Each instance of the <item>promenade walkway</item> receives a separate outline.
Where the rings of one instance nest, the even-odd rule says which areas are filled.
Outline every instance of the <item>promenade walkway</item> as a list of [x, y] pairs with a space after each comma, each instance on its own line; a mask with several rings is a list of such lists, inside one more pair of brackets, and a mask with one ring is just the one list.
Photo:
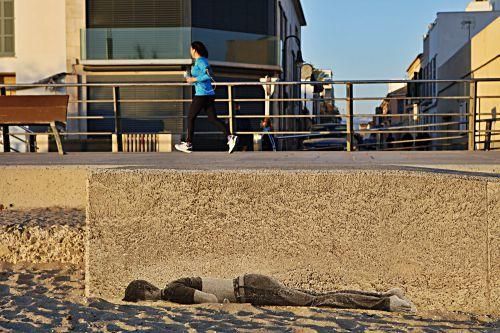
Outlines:
[[456, 152], [358, 152], [354, 153], [338, 152], [255, 152], [229, 154], [220, 152], [194, 153], [189, 155], [180, 153], [168, 153], [164, 154], [152, 153], [119, 154], [105, 153], [69, 153], [64, 156], [59, 156], [55, 153], [45, 154], [0, 154], [0, 166], [88, 166], [111, 167], [130, 167], [183, 170], [223, 170], [256, 169], [305, 170], [365, 169], [393, 169], [410, 168], [441, 169], [479, 173], [500, 174], [500, 152], [470, 152], [458, 151]]

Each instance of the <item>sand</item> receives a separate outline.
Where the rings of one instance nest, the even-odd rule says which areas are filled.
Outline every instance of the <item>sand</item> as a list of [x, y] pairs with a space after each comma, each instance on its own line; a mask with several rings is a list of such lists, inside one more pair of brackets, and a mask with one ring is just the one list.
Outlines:
[[52, 208], [53, 209], [40, 209], [20, 211], [0, 210], [0, 261], [15, 263], [55, 263], [68, 263], [79, 265], [83, 264], [84, 250], [84, 235], [85, 214], [84, 210]]
[[500, 318], [457, 313], [425, 313], [414, 316], [373, 311], [356, 311], [310, 308], [272, 307], [256, 307], [246, 304], [205, 305], [201, 306], [181, 306], [166, 302], [135, 304], [126, 303], [119, 301], [111, 302], [100, 299], [84, 299], [83, 268], [69, 265], [56, 265], [42, 264], [27, 266], [3, 264], [0, 276], [0, 331], [25, 332], [39, 331], [74, 332], [160, 331], [167, 332], [247, 332], [251, 331], [270, 332], [319, 332], [382, 331], [386, 332], [427, 331], [493, 332], [500, 329]]
[[500, 317], [482, 316], [457, 312], [420, 312], [416, 315], [395, 314], [386, 312], [308, 308], [274, 307], [256, 307], [246, 304], [236, 304], [185, 306], [164, 302], [135, 304], [84, 297], [85, 281], [83, 263], [84, 212], [76, 210], [45, 209], [24, 211], [0, 211], [0, 244], [7, 248], [10, 254], [0, 257], [0, 332], [116, 332], [120, 331], [179, 332], [329, 332], [373, 331], [386, 332], [433, 332], [437, 331], [470, 332], [491, 332], [500, 331]]

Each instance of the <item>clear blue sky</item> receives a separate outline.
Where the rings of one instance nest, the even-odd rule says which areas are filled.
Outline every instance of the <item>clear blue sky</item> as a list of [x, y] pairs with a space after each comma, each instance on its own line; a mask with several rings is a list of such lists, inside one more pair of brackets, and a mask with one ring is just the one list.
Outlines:
[[[320, 68], [333, 70], [335, 79], [395, 79], [404, 78], [406, 69], [414, 58], [423, 51], [423, 36], [427, 31], [427, 26], [435, 20], [437, 12], [464, 11], [470, 0], [301, 0], [308, 25], [303, 28], [302, 45], [304, 60]], [[363, 95], [384, 94], [388, 91], [386, 86], [357, 89]], [[370, 103], [371, 110], [376, 103]], [[368, 107], [362, 107], [366, 112]]]

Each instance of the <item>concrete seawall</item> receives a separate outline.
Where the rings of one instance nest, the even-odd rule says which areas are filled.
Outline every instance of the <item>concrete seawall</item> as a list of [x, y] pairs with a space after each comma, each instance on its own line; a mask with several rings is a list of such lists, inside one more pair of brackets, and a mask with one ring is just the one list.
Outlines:
[[0, 166], [0, 205], [6, 208], [19, 210], [20, 209], [47, 208], [54, 207], [83, 209], [86, 205], [86, 184], [88, 169], [81, 167], [17, 166]]
[[498, 178], [480, 177], [410, 171], [355, 170], [350, 171], [206, 171], [141, 170], [96, 170], [90, 172], [88, 182], [86, 280], [87, 295], [109, 298], [120, 298], [127, 283], [134, 278], [146, 279], [160, 286], [175, 278], [194, 275], [232, 277], [247, 272], [256, 272], [273, 275], [293, 287], [318, 290], [355, 289], [383, 290], [395, 286], [403, 287], [421, 309], [437, 309], [483, 313], [500, 313], [500, 183]]

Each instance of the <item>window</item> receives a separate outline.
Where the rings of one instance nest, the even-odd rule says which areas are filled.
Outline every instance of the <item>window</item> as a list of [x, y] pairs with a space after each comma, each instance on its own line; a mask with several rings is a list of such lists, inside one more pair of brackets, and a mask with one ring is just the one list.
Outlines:
[[191, 0], [192, 12], [192, 27], [199, 28], [210, 29], [275, 36], [276, 34], [275, 18], [276, 14], [276, 1], [266, 0]]
[[14, 0], [0, 0], [0, 56], [12, 56], [15, 54], [14, 41]]
[[[145, 133], [170, 132], [177, 133], [182, 132], [183, 103], [162, 103], [145, 102], [143, 103], [123, 103], [120, 107], [122, 132]], [[180, 87], [171, 87], [171, 89], [164, 89], [164, 87], [122, 87], [120, 90], [120, 99], [164, 100], [185, 98], [184, 90]], [[87, 76], [87, 83], [108, 83], [112, 82], [125, 83], [140, 83], [176, 82], [180, 82], [181, 76], [169, 75], [125, 75], [111, 75]], [[114, 114], [111, 103], [88, 103], [87, 108], [88, 116], [113, 116]], [[87, 122], [89, 132], [115, 131], [115, 123], [113, 117], [108, 119], [97, 121], [90, 118]], [[106, 87], [88, 87], [87, 92], [89, 99], [95, 100], [112, 98], [112, 90]], [[154, 116], [155, 119], [147, 118]]]
[[404, 114], [405, 108], [405, 100], [398, 100], [397, 103], [397, 113], [400, 114]]
[[185, 0], [86, 0], [87, 22], [87, 28], [147, 28], [170, 27], [183, 27], [184, 7]]

